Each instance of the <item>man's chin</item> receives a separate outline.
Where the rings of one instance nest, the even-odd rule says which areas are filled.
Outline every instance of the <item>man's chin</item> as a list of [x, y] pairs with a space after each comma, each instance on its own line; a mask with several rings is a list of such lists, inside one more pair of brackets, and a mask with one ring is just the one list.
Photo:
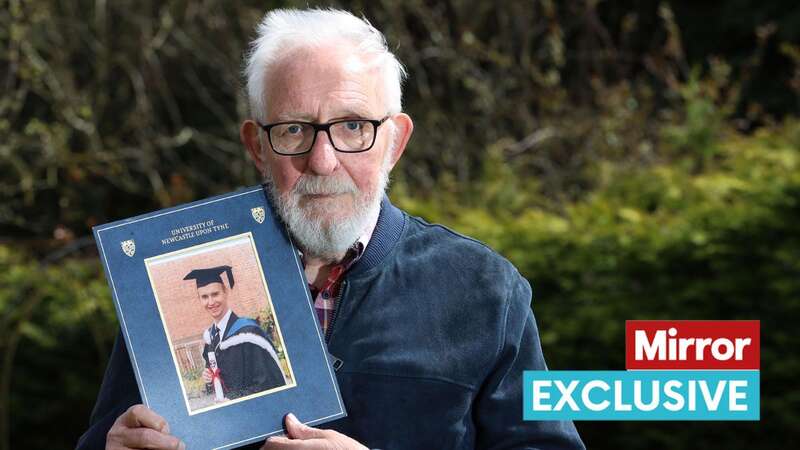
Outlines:
[[339, 222], [351, 219], [354, 214], [354, 201], [351, 195], [347, 194], [338, 194], [336, 195], [304, 195], [300, 203], [300, 207], [303, 211], [304, 215], [307, 219], [321, 224], [326, 227]]
[[302, 208], [301, 223], [289, 224], [289, 229], [296, 241], [304, 252], [310, 256], [324, 260], [334, 261], [342, 257], [349, 246], [353, 245], [364, 228], [363, 219], [356, 211], [342, 207], [337, 207], [333, 209], [308, 207]]
[[350, 223], [353, 219], [353, 214], [345, 211], [339, 210], [332, 214], [331, 212], [310, 211], [306, 210], [304, 215], [305, 220], [309, 223], [314, 224], [313, 227], [318, 230], [329, 235], [334, 233], [344, 225]]

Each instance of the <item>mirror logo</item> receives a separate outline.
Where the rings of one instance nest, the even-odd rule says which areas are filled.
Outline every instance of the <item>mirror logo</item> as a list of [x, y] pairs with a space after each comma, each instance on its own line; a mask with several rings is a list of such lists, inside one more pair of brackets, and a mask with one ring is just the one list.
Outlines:
[[736, 420], [757, 421], [760, 417], [760, 321], [650, 321], [632, 320], [626, 322], [626, 371], [525, 371], [523, 379], [523, 419], [528, 420]]

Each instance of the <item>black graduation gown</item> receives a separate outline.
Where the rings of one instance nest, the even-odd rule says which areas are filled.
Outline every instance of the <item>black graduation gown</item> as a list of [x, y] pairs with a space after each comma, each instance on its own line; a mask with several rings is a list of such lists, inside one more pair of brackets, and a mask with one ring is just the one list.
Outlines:
[[[232, 311], [226, 327], [225, 334], [222, 340], [210, 338], [210, 329], [204, 334], [205, 344], [203, 354], [207, 367], [209, 367], [208, 352], [214, 350], [223, 383], [224, 394], [227, 399], [233, 399], [281, 386], [285, 384], [284, 376], [279, 366], [274, 348], [264, 331], [251, 319], [240, 318]], [[213, 386], [208, 386], [209, 392], [213, 392]]]

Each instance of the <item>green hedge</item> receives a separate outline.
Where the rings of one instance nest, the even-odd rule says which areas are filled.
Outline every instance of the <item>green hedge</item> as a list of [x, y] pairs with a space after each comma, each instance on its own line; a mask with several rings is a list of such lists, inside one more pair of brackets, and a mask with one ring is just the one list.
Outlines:
[[14, 249], [13, 245], [0, 245], [0, 330], [0, 352], [3, 362], [0, 384], [1, 437], [6, 440], [4, 448], [47, 449], [73, 448], [81, 431], [85, 429], [117, 328], [114, 308], [98, 259], [65, 259], [46, 265], [35, 261], [31, 256]]
[[604, 165], [597, 167], [598, 186], [583, 200], [558, 209], [531, 208], [515, 210], [515, 205], [536, 202], [534, 190], [521, 190], [520, 180], [497, 173], [503, 168], [490, 168], [487, 180], [477, 190], [476, 206], [462, 209], [463, 202], [400, 200], [407, 209], [485, 241], [513, 261], [534, 286], [533, 304], [550, 368], [563, 369], [624, 369], [624, 320], [629, 319], [761, 319], [762, 421], [736, 425], [735, 432], [729, 423], [583, 423], [578, 426], [591, 448], [755, 448], [777, 448], [790, 434], [800, 437], [795, 425], [800, 418], [800, 393], [794, 384], [800, 367], [796, 349], [800, 347], [796, 323], [800, 313], [800, 122], [790, 122], [781, 127], [748, 137], [733, 134], [719, 141], [711, 157], [702, 151], [644, 169]]

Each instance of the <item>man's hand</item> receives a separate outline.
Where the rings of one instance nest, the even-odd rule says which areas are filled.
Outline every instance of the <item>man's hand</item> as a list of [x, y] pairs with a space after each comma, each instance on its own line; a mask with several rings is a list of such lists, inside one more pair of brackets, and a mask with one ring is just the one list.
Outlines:
[[368, 450], [366, 447], [354, 440], [342, 434], [332, 430], [323, 430], [307, 426], [301, 423], [293, 414], [289, 413], [285, 419], [286, 430], [288, 437], [270, 437], [265, 443], [261, 450], [305, 449], [312, 450]]
[[166, 420], [142, 404], [138, 404], [131, 407], [117, 419], [107, 434], [106, 445], [106, 450], [149, 449], [172, 450], [185, 450], [185, 444], [177, 438], [169, 434], [169, 427]]
[[207, 368], [206, 367], [202, 373], [202, 378], [206, 384], [211, 384], [213, 375], [211, 369]]

